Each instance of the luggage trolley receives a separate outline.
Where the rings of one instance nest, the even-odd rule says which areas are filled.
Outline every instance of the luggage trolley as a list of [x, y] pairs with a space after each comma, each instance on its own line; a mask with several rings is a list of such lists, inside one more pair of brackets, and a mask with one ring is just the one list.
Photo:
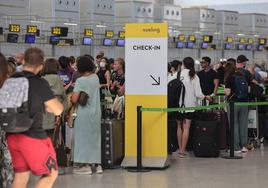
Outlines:
[[[260, 148], [260, 147], [264, 140], [264, 137], [260, 138], [260, 130], [259, 115], [259, 111], [258, 106], [251, 106], [253, 107], [249, 107], [248, 120], [248, 142], [249, 146], [250, 146], [256, 148]], [[257, 102], [257, 99], [255, 99], [255, 102]], [[250, 147], [248, 148], [251, 149]]]

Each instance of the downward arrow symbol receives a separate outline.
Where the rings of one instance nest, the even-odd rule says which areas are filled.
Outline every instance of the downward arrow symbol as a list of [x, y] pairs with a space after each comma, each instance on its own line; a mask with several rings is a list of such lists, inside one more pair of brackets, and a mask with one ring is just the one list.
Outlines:
[[153, 85], [160, 85], [160, 77], [158, 77], [158, 82], [151, 74], [150, 77], [156, 82], [151, 84]]

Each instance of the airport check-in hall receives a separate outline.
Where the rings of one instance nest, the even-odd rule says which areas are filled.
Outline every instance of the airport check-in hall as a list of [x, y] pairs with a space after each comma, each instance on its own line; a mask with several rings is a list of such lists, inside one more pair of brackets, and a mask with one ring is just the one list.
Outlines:
[[0, 0], [0, 188], [84, 188], [88, 187], [103, 188], [170, 188], [185, 187], [189, 188], [226, 187], [243, 188], [268, 186], [268, 43], [268, 0], [227, 0], [223, 1], [201, 0], [14, 0]]

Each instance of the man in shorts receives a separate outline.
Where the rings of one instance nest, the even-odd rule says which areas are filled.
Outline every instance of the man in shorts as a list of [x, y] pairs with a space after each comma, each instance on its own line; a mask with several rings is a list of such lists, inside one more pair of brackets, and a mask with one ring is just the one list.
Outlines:
[[26, 132], [18, 134], [10, 134], [7, 136], [7, 140], [13, 163], [15, 173], [15, 177], [12, 188], [26, 188], [30, 177], [30, 172], [37, 176], [41, 176], [35, 187], [38, 188], [51, 188], [56, 180], [58, 173], [56, 154], [51, 141], [44, 130], [42, 128], [43, 114], [45, 110], [57, 116], [61, 114], [63, 110], [63, 106], [53, 94], [47, 82], [42, 78], [38, 76], [43, 67], [44, 59], [44, 54], [42, 50], [38, 48], [30, 48], [25, 51], [24, 58], [23, 73], [30, 76], [29, 79], [29, 95], [30, 113], [33, 118], [33, 123], [30, 129]]

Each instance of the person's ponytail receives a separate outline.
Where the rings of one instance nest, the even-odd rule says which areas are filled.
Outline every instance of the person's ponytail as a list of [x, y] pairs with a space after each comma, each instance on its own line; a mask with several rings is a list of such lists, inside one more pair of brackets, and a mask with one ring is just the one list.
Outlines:
[[191, 80], [194, 79], [196, 73], [194, 68], [192, 67], [191, 66], [189, 73], [190, 78]]

